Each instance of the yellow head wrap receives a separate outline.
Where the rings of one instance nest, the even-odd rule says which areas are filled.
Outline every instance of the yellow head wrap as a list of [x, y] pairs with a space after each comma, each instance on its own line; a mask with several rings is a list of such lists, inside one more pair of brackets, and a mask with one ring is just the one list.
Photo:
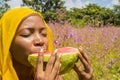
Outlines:
[[52, 34], [50, 28], [48, 27], [41, 14], [29, 8], [14, 8], [14, 9], [7, 11], [3, 16], [0, 21], [0, 76], [2, 76], [2, 80], [18, 80], [17, 74], [16, 73], [12, 65], [12, 63], [11, 56], [9, 51], [12, 40], [15, 34], [17, 28], [21, 21], [28, 16], [32, 14], [38, 14], [42, 19], [43, 20], [46, 27], [47, 28], [48, 36], [47, 35], [49, 43], [48, 44], [48, 51], [53, 51], [54, 47], [53, 48], [53, 43]]

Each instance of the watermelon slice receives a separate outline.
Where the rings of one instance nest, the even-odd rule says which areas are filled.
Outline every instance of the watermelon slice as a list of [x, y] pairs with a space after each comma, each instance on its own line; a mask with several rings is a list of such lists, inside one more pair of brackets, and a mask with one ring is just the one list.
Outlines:
[[[60, 59], [61, 66], [59, 74], [63, 74], [71, 70], [73, 67], [78, 58], [78, 52], [79, 52], [77, 48], [69, 47], [65, 47], [63, 48], [58, 48], [57, 53], [60, 54], [61, 54], [61, 61]], [[35, 67], [36, 67], [38, 56], [38, 54], [32, 54], [28, 56], [28, 61]], [[51, 55], [51, 53], [50, 52], [46, 52], [45, 54], [44, 52], [44, 61], [43, 59], [44, 63], [44, 68], [45, 68], [47, 61], [48, 63], [49, 58]]]

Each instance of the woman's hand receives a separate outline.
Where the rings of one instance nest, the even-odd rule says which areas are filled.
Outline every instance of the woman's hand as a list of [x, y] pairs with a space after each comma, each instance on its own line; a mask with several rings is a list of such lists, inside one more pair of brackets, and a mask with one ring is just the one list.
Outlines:
[[43, 51], [40, 52], [38, 56], [39, 56], [38, 61], [38, 63], [36, 73], [35, 80], [57, 80], [58, 75], [60, 67], [60, 55], [57, 54], [57, 50], [54, 50], [56, 51], [52, 53], [50, 58], [46, 66], [45, 72], [43, 69], [43, 54], [44, 56]]
[[79, 79], [80, 80], [92, 80], [93, 72], [93, 70], [89, 59], [87, 55], [84, 53], [83, 52], [82, 48], [80, 46], [79, 51], [79, 58], [82, 63], [84, 67], [84, 70], [81, 70], [79, 66], [75, 64], [74, 69], [78, 75]]

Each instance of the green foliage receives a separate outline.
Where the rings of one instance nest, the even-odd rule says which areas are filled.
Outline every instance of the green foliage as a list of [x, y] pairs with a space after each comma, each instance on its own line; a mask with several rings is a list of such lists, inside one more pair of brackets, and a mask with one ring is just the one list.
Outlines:
[[[92, 27], [100, 27], [102, 25], [111, 24], [113, 21], [114, 15], [113, 10], [112, 10], [108, 8], [101, 7], [95, 4], [90, 4], [85, 7], [81, 8], [73, 8], [68, 12], [67, 17], [71, 22], [72, 24], [76, 25], [76, 22], [79, 26], [80, 25], [84, 26], [90, 23], [94, 26]], [[75, 19], [77, 20], [74, 20]]]
[[0, 0], [0, 19], [2, 17], [3, 13], [7, 11], [10, 7], [6, 2], [10, 0]]
[[63, 80], [71, 80], [71, 79], [75, 80], [79, 80], [77, 76], [77, 75], [74, 70], [71, 70], [71, 71], [63, 75], [62, 76]]
[[61, 0], [21, 0], [23, 1], [23, 5], [21, 6], [27, 6], [39, 12], [42, 12], [46, 21], [52, 20], [56, 20], [58, 18], [54, 18], [57, 17], [56, 10], [59, 9], [65, 9], [64, 4], [65, 2]]
[[65, 13], [66, 15], [65, 9], [61, 8], [62, 9], [56, 9], [56, 11], [47, 11], [43, 14], [46, 21], [48, 22], [49, 21], [53, 21], [58, 22], [65, 21], [66, 20]]
[[114, 5], [114, 9], [113, 9], [115, 14], [114, 23], [116, 25], [120, 25], [120, 5]]
[[[83, 47], [85, 52], [89, 57], [90, 60], [92, 64], [92, 67], [94, 71], [93, 75], [93, 79], [91, 80], [120, 80], [120, 46], [120, 28], [118, 27], [108, 27], [94, 28], [90, 26], [89, 27], [77, 28], [77, 29], [66, 23], [66, 24], [61, 26], [61, 24], [59, 24], [55, 23], [51, 25], [51, 22], [49, 26], [52, 27], [55, 38], [54, 38], [56, 42], [55, 43], [55, 47], [57, 48], [65, 46], [79, 47], [81, 44]], [[62, 80], [79, 80], [77, 79], [77, 75], [74, 71], [70, 71], [70, 72], [64, 75], [62, 75], [64, 79]], [[80, 68], [82, 70], [84, 70], [84, 68], [81, 68], [81, 65]]]
[[46, 11], [44, 15], [46, 21], [52, 20], [51, 19], [55, 21], [57, 17], [56, 18], [57, 14], [55, 13], [50, 11]]
[[117, 64], [120, 64], [120, 63], [119, 59], [116, 58], [120, 55], [116, 55], [115, 52], [113, 55], [117, 57], [115, 58], [110, 58], [112, 61], [109, 65], [108, 69], [110, 70], [108, 72], [112, 74], [108, 75], [113, 79], [111, 80], [119, 80], [120, 78], [120, 74], [119, 76], [120, 72], [120, 66]]
[[115, 5], [114, 8], [115, 9], [111, 9], [99, 6], [95, 4], [91, 4], [84, 6], [86, 7], [78, 8], [71, 8], [71, 10], [66, 10], [66, 7], [65, 9], [64, 4], [65, 2], [61, 0], [21, 0], [23, 1], [23, 5], [21, 6], [27, 6], [34, 9], [35, 10], [43, 13], [44, 17], [47, 22], [51, 20], [57, 22], [63, 21], [67, 21], [71, 23], [72, 25], [79, 26], [83, 26], [81, 27], [88, 25], [88, 24], [92, 24], [93, 27], [104, 27], [102, 26], [112, 24], [115, 25], [120, 25], [120, 7], [119, 5]]

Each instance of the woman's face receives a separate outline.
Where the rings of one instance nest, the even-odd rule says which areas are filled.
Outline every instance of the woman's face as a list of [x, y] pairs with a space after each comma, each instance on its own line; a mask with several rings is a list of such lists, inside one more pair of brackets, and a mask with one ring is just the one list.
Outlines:
[[30, 65], [27, 59], [28, 55], [30, 54], [39, 53], [40, 49], [43, 48], [45, 50], [47, 50], [48, 46], [47, 31], [45, 25], [40, 17], [36, 15], [31, 15], [33, 16], [30, 16], [23, 20], [19, 27], [13, 40], [10, 48], [10, 51], [12, 55], [13, 59], [14, 60], [25, 65], [29, 65], [28, 66]]

